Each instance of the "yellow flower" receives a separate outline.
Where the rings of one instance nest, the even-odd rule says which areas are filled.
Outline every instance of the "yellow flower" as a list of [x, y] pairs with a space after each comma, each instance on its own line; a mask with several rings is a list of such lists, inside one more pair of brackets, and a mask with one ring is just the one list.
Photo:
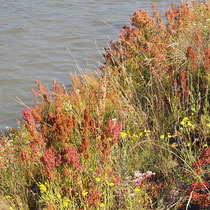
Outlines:
[[123, 132], [121, 132], [121, 134], [122, 138], [128, 135], [126, 134], [128, 133]]
[[97, 139], [100, 140], [101, 138], [101, 136], [98, 136]]
[[138, 138], [138, 135], [134, 134], [131, 136], [134, 138]]
[[170, 138], [172, 137], [170, 133], [167, 133], [169, 139]]
[[98, 176], [96, 179], [96, 182], [100, 182], [100, 178]]
[[57, 194], [58, 199], [62, 198], [61, 197], [60, 193]]
[[106, 204], [102, 203], [101, 202], [100, 207], [104, 208], [106, 206], [104, 205]]
[[148, 130], [145, 129], [144, 132], [146, 133], [150, 133], [152, 131]]
[[210, 127], [210, 123], [209, 123], [205, 125], [208, 127]]
[[180, 124], [182, 125], [186, 125], [185, 124], [188, 119], [187, 117], [184, 117]]
[[186, 117], [185, 117], [180, 124], [184, 127], [192, 127], [190, 128], [194, 129], [194, 126], [190, 120]]
[[160, 139], [164, 139], [165, 137], [165, 135], [163, 133], [160, 137]]
[[110, 137], [106, 139], [108, 140], [106, 141], [112, 141], [112, 138]]
[[11, 199], [12, 197], [8, 195], [8, 196], [5, 197], [5, 199]]
[[19, 203], [19, 206], [22, 206], [22, 203]]
[[186, 117], [184, 117], [180, 124], [183, 126], [185, 126], [190, 122], [188, 118]]
[[139, 135], [141, 137], [143, 135], [142, 131]]
[[183, 121], [180, 123], [183, 127], [185, 124], [185, 122]]
[[83, 197], [85, 197], [88, 193], [85, 189], [82, 193]]
[[208, 147], [208, 145], [206, 144], [204, 144], [204, 147]]
[[63, 204], [64, 207], [67, 207], [68, 206], [68, 202], [64, 201]]
[[192, 123], [189, 121], [187, 121], [186, 124], [188, 126], [192, 126]]
[[39, 187], [41, 193], [42, 195], [45, 191], [46, 193], [46, 186], [44, 184], [40, 184]]
[[136, 193], [140, 192], [140, 189], [139, 188], [135, 188], [134, 191]]
[[114, 186], [114, 183], [111, 183], [109, 184], [111, 188], [112, 187]]
[[187, 121], [188, 119], [189, 118], [185, 117], [184, 116], [183, 121]]

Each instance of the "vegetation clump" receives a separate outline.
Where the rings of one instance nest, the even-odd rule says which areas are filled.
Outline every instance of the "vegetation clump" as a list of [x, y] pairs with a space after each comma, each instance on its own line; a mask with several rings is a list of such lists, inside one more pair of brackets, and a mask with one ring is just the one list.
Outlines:
[[183, 209], [190, 208], [204, 209], [209, 207], [209, 179], [208, 169], [210, 160], [209, 137], [210, 133], [209, 100], [209, 89], [210, 49], [209, 43], [210, 13], [210, 6], [208, 1], [198, 4], [194, 1], [182, 3], [166, 11], [166, 25], [161, 18], [155, 4], [151, 4], [154, 10], [152, 17], [145, 10], [137, 10], [131, 20], [131, 27], [127, 26], [123, 27], [119, 33], [119, 42], [111, 41], [104, 54], [105, 62], [98, 71], [100, 77], [96, 77], [90, 74], [82, 75], [80, 79], [74, 74], [71, 79], [72, 85], [70, 91], [61, 87], [56, 80], [53, 85], [53, 91], [49, 91], [37, 80], [38, 92], [32, 90], [36, 103], [34, 107], [23, 109], [22, 114], [24, 122], [17, 130], [11, 129], [7, 137], [2, 133], [0, 144], [0, 197], [10, 209]]

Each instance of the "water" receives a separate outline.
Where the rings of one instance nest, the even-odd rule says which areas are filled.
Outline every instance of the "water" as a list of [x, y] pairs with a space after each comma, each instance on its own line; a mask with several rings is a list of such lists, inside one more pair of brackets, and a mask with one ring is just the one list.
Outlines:
[[[0, 130], [7, 126], [16, 127], [16, 119], [21, 119], [21, 110], [25, 107], [19, 103], [17, 98], [21, 99], [24, 104], [31, 105], [32, 101], [31, 88], [36, 88], [34, 81], [37, 79], [50, 88], [54, 79], [68, 86], [70, 83], [69, 78], [70, 74], [77, 72], [77, 65], [71, 55], [65, 47], [68, 47], [82, 69], [93, 69], [103, 61], [102, 55], [104, 47], [108, 44], [111, 39], [117, 39], [116, 33], [121, 27], [130, 23], [130, 18], [133, 14], [135, 10], [142, 8], [151, 12], [150, 1], [146, 0], [62, 0], [0, 0]], [[177, 3], [177, 0], [153, 0], [162, 12], [169, 7], [171, 3]]]

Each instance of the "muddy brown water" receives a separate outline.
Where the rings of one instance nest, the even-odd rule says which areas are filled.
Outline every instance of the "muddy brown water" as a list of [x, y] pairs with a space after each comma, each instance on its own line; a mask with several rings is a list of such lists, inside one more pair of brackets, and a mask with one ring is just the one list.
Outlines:
[[[141, 8], [152, 12], [150, 4], [151, 1], [145, 0], [53, 0], [0, 0], [0, 130], [7, 126], [12, 127], [16, 127], [16, 119], [21, 119], [21, 110], [25, 107], [19, 103], [17, 97], [26, 105], [32, 105], [32, 101], [31, 88], [36, 88], [34, 81], [37, 79], [50, 89], [55, 78], [62, 84], [70, 86], [69, 75], [78, 71], [76, 63], [66, 48], [68, 47], [81, 68], [85, 71], [91, 71], [97, 67], [103, 60], [102, 56], [103, 50], [107, 45], [111, 39], [117, 39], [116, 35], [123, 25], [130, 25], [130, 18], [136, 10]], [[160, 10], [162, 15], [164, 15], [164, 10], [170, 7], [171, 2], [177, 4], [178, 0], [153, 0]]]

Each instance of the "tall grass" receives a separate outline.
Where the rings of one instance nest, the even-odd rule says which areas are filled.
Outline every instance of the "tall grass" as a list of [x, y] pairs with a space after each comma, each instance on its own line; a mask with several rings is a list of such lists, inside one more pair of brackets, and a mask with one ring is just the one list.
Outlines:
[[147, 209], [169, 209], [206, 208], [210, 205], [209, 196], [208, 167], [210, 162], [209, 137], [210, 132], [209, 103], [209, 76], [210, 54], [209, 42], [210, 10], [208, 2], [198, 4], [194, 1], [182, 3], [166, 11], [166, 26], [161, 18], [155, 4], [151, 4], [154, 9], [153, 16], [149, 16], [145, 10], [137, 10], [131, 20], [131, 27], [125, 26], [119, 33], [119, 42], [110, 41], [110, 47], [106, 49], [104, 54], [105, 62], [98, 71], [100, 77], [96, 77], [90, 74], [84, 75], [80, 79], [74, 74], [71, 79], [73, 84], [70, 91], [61, 87], [56, 80], [53, 85], [53, 91], [49, 91], [37, 80], [38, 91], [31, 90], [37, 105], [22, 111], [24, 122], [17, 130], [11, 129], [8, 137], [2, 136], [0, 147], [0, 191], [1, 199], [12, 209]]

